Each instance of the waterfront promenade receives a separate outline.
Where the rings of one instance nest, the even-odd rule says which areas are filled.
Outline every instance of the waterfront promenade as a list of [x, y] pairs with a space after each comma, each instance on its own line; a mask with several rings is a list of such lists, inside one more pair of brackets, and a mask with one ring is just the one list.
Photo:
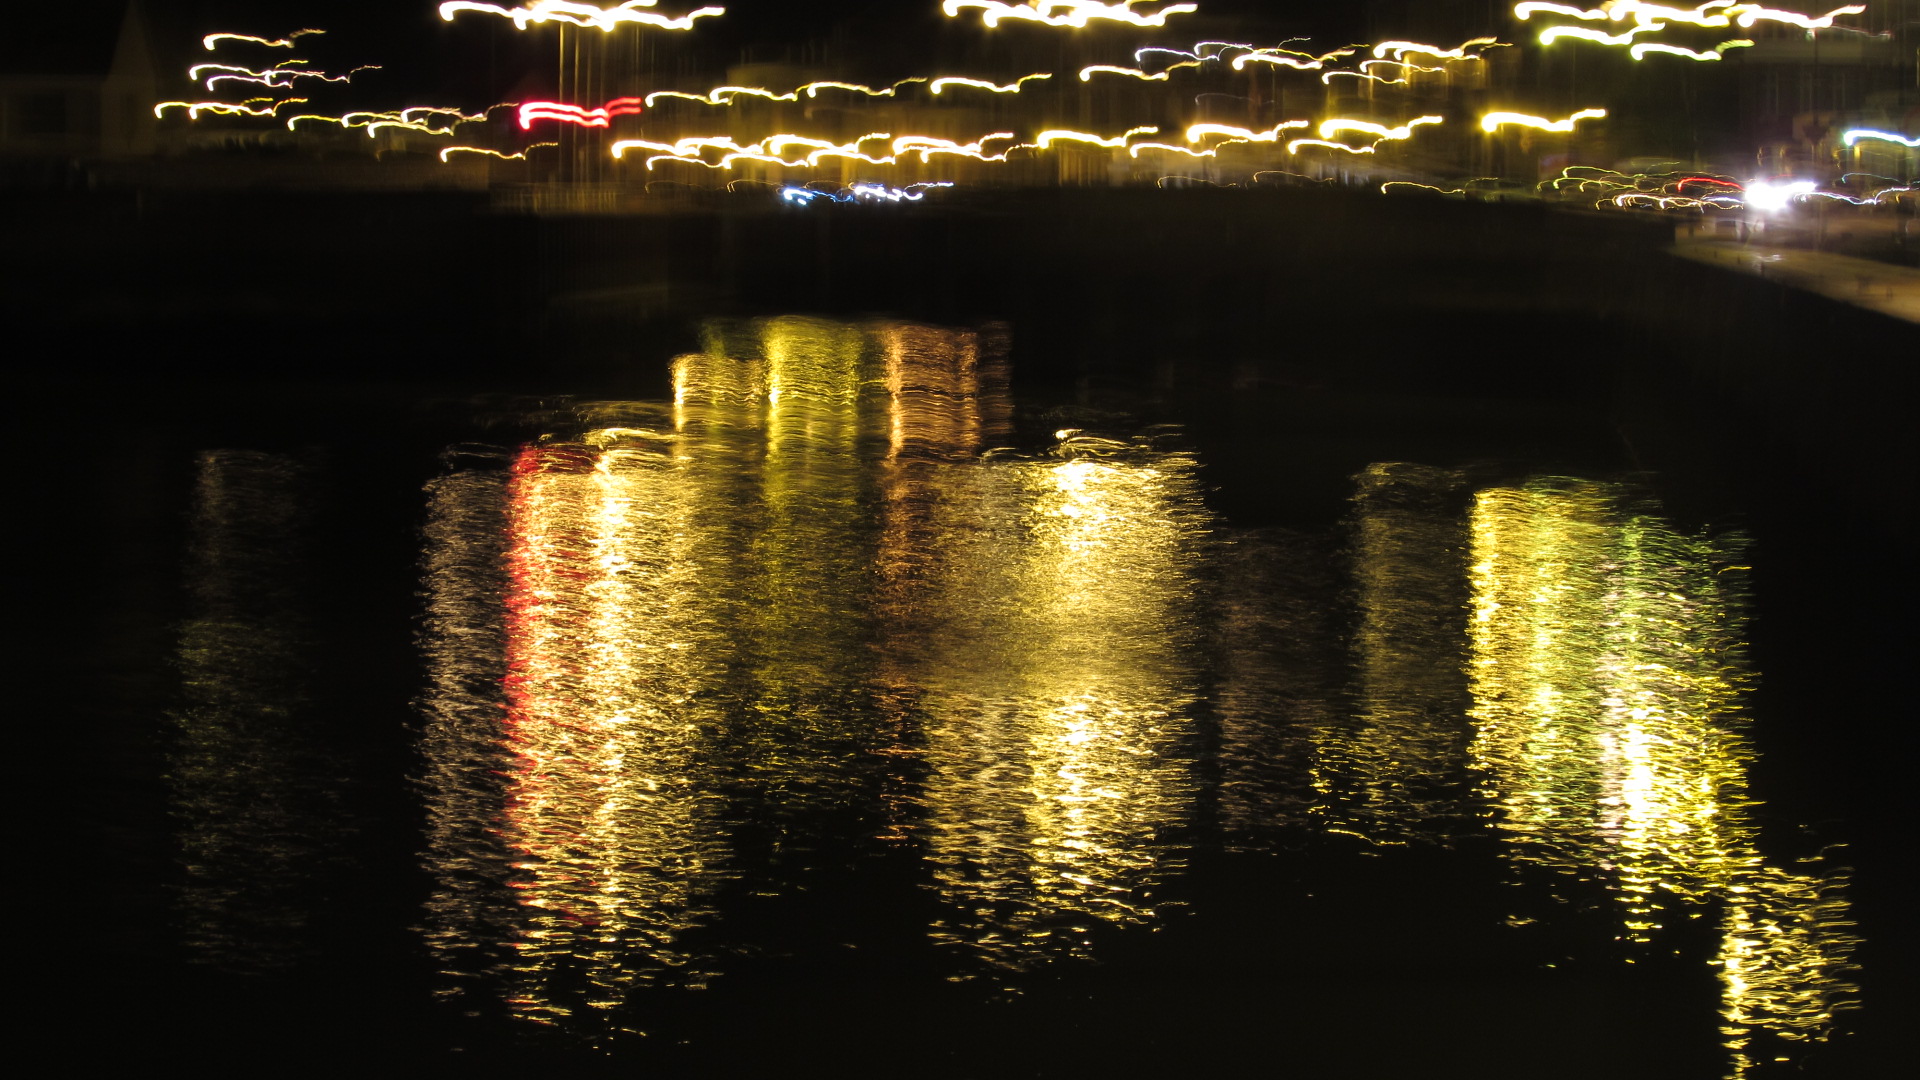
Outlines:
[[1756, 276], [1914, 323], [1920, 323], [1920, 269], [1832, 253], [1723, 240], [1698, 240], [1682, 237], [1671, 250], [1680, 257]]

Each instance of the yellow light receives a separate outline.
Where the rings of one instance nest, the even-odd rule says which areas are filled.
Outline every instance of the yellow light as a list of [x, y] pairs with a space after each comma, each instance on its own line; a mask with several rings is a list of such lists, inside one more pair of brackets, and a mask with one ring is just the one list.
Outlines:
[[267, 39], [251, 35], [223, 32], [206, 35], [203, 39], [203, 47], [208, 51], [214, 51], [220, 42], [232, 40], [251, 43], [273, 48], [293, 48], [294, 40], [302, 36], [324, 34], [325, 31], [317, 29], [302, 29], [293, 32], [283, 39]]
[[1865, 13], [1865, 5], [1849, 5], [1834, 9], [1824, 16], [1812, 17], [1792, 12], [1750, 5], [1738, 5], [1731, 10], [1740, 12], [1737, 21], [1742, 28], [1749, 28], [1757, 21], [1772, 21], [1785, 23], [1809, 30], [1831, 27], [1836, 16]]
[[1484, 132], [1492, 132], [1504, 125], [1516, 125], [1554, 132], [1572, 132], [1577, 122], [1586, 119], [1604, 118], [1607, 114], [1605, 109], [1596, 108], [1578, 111], [1563, 120], [1551, 121], [1541, 117], [1513, 112], [1497, 111], [1486, 114], [1482, 117], [1480, 126]]
[[1169, 71], [1163, 71], [1150, 74], [1141, 69], [1123, 67], [1112, 65], [1097, 64], [1084, 67], [1079, 73], [1080, 82], [1090, 82], [1094, 73], [1108, 73], [1128, 76], [1144, 81], [1165, 81], [1170, 78]]
[[453, 153], [468, 153], [492, 156], [504, 160], [525, 160], [529, 151], [538, 148], [556, 147], [560, 144], [554, 142], [538, 142], [529, 145], [520, 152], [508, 153], [486, 148], [460, 145], [445, 147], [439, 151], [439, 158], [445, 164]]
[[1081, 0], [1034, 0], [1030, 3], [1010, 4], [992, 0], [945, 0], [943, 10], [948, 17], [957, 17], [964, 9], [979, 9], [986, 27], [996, 28], [1002, 20], [1031, 21], [1051, 26], [1081, 28], [1094, 21], [1122, 22], [1137, 27], [1162, 27], [1168, 16], [1198, 11], [1197, 4], [1176, 2], [1144, 16], [1131, 8], [1143, 0], [1126, 0], [1119, 4], [1106, 4]]
[[[1023, 76], [1011, 83], [1002, 85], [983, 80], [961, 77], [942, 77], [933, 79], [929, 84], [931, 94], [938, 95], [948, 86], [962, 86], [983, 89], [996, 93], [1018, 93], [1028, 81], [1051, 79], [1051, 74], [1042, 73]], [[1085, 76], [1084, 72], [1082, 76], [1084, 82]]]
[[1656, 53], [1682, 56], [1699, 62], [1719, 61], [1726, 50], [1753, 46], [1754, 42], [1746, 39], [1737, 39], [1720, 43], [1711, 51], [1705, 53], [1660, 43], [1646, 42], [1633, 45], [1629, 51], [1634, 61], [1642, 60], [1646, 55]]
[[1360, 131], [1374, 135], [1383, 140], [1402, 140], [1410, 137], [1416, 126], [1441, 123], [1443, 118], [1435, 115], [1417, 117], [1400, 126], [1389, 128], [1378, 123], [1340, 118], [1327, 119], [1319, 125], [1317, 133], [1323, 140], [1343, 131]]
[[1399, 40], [1384, 41], [1374, 46], [1372, 52], [1375, 58], [1391, 57], [1397, 61], [1409, 53], [1431, 56], [1437, 59], [1450, 60], [1480, 60], [1480, 55], [1465, 51], [1475, 46], [1500, 44], [1497, 39], [1489, 37], [1479, 37], [1467, 41], [1457, 48], [1446, 50], [1428, 44]]
[[1263, 132], [1255, 132], [1250, 129], [1236, 126], [1212, 123], [1200, 123], [1189, 126], [1186, 130], [1186, 141], [1195, 142], [1207, 135], [1223, 135], [1236, 142], [1276, 142], [1282, 132], [1310, 127], [1312, 122], [1304, 120], [1289, 120]]
[[263, 107], [253, 107], [249, 104], [235, 104], [219, 102], [203, 102], [169, 101], [156, 104], [153, 111], [156, 118], [162, 117], [167, 108], [186, 108], [190, 119], [197, 120], [202, 112], [219, 115], [259, 117], [273, 117], [281, 106], [306, 102], [310, 99], [296, 97], [274, 101]]
[[471, 11], [497, 15], [512, 20], [517, 29], [525, 30], [529, 25], [556, 22], [611, 32], [624, 22], [670, 30], [690, 30], [697, 19], [723, 15], [726, 9], [717, 7], [702, 7], [682, 17], [670, 17], [639, 10], [655, 6], [658, 0], [631, 0], [610, 8], [565, 0], [537, 0], [533, 3], [508, 9], [497, 5], [459, 0], [451, 0], [440, 5], [439, 12], [442, 19], [451, 22], [460, 12]]
[[1631, 45], [1634, 35], [1659, 27], [1642, 24], [1630, 28], [1620, 35], [1610, 35], [1601, 30], [1583, 27], [1557, 26], [1543, 30], [1538, 37], [1540, 44], [1547, 45], [1561, 38], [1569, 37], [1612, 46]]
[[1052, 129], [1040, 133], [1035, 139], [1033, 145], [1041, 149], [1048, 149], [1055, 141], [1070, 141], [1087, 143], [1104, 147], [1114, 148], [1123, 147], [1132, 136], [1140, 134], [1156, 134], [1160, 130], [1154, 126], [1142, 126], [1130, 129], [1119, 136], [1107, 137], [1072, 130]]
[[1320, 147], [1339, 150], [1355, 154], [1371, 154], [1376, 152], [1373, 145], [1356, 147], [1339, 142], [1320, 139], [1304, 138], [1293, 140], [1287, 143], [1286, 148], [1289, 154], [1297, 153], [1302, 147]]

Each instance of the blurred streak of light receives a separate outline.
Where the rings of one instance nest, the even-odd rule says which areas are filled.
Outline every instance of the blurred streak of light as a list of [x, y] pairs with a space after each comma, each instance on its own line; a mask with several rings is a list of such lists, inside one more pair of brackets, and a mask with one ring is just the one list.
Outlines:
[[[1137, 159], [1142, 151], [1155, 150], [1171, 152], [1194, 158], [1217, 157], [1218, 147], [1202, 150], [1156, 142], [1142, 142], [1129, 145], [1127, 148], [1129, 156]], [[1222, 145], [1229, 145], [1232, 143], [1223, 143]]]
[[[1051, 73], [1037, 73], [1023, 76], [1010, 83], [1002, 85], [983, 80], [961, 77], [944, 77], [932, 79], [929, 85], [929, 92], [939, 96], [947, 86], [961, 86], [984, 89], [994, 93], [1019, 93], [1028, 81], [1052, 79]], [[1086, 73], [1082, 72], [1082, 81], [1086, 81]]]
[[1381, 185], [1380, 190], [1384, 195], [1390, 188], [1401, 187], [1416, 188], [1434, 192], [1441, 195], [1465, 195], [1465, 188], [1449, 189], [1422, 183], [1410, 181], [1388, 181]]
[[[291, 131], [299, 121], [311, 121], [337, 124], [344, 128], [365, 127], [369, 138], [375, 137], [381, 128], [395, 128], [439, 135], [450, 135], [459, 124], [485, 121], [492, 109], [476, 114], [467, 114], [456, 108], [423, 106], [412, 106], [400, 110], [380, 112], [372, 111], [355, 111], [335, 116], [316, 114], [302, 114], [287, 118], [286, 125]], [[442, 118], [437, 122], [430, 118]]]
[[727, 855], [711, 813], [706, 762], [712, 703], [703, 695], [731, 651], [712, 611], [729, 575], [698, 522], [713, 499], [712, 475], [702, 475], [658, 417], [642, 415], [589, 432], [577, 442], [551, 441], [524, 448], [514, 459], [509, 487], [506, 712], [508, 746], [513, 754], [504, 818], [522, 912], [514, 939], [509, 1006], [520, 1018], [552, 1024], [586, 1009], [616, 1009], [632, 987], [662, 980], [701, 981], [682, 938], [706, 919], [707, 896]]
[[1577, 122], [1587, 119], [1598, 119], [1608, 116], [1604, 108], [1592, 108], [1578, 111], [1561, 121], [1551, 121], [1542, 117], [1514, 112], [1500, 111], [1491, 112], [1483, 115], [1479, 124], [1484, 132], [1492, 132], [1504, 125], [1516, 125], [1554, 132], [1572, 132]]
[[177, 107], [187, 109], [190, 119], [197, 120], [202, 112], [224, 115], [258, 117], [276, 117], [278, 109], [282, 106], [309, 102], [308, 98], [297, 97], [271, 101], [263, 107], [255, 107], [253, 102], [269, 99], [250, 99], [247, 103], [237, 104], [218, 102], [204, 102], [168, 101], [155, 104], [153, 111], [156, 118], [163, 117], [165, 109]]
[[1009, 83], [999, 84], [986, 80], [956, 76], [905, 78], [879, 90], [868, 85], [835, 80], [823, 80], [804, 84], [789, 92], [781, 93], [767, 88], [732, 85], [718, 87], [704, 94], [668, 90], [651, 92], [643, 100], [648, 108], [655, 107], [657, 101], [668, 99], [683, 100], [718, 107], [729, 107], [741, 96], [761, 100], [779, 102], [797, 101], [803, 92], [809, 99], [817, 99], [820, 91], [830, 89], [844, 90], [872, 97], [894, 97], [903, 86], [926, 84], [931, 94], [938, 96], [950, 88], [968, 88], [1003, 94], [1021, 92], [1027, 82], [1052, 79], [1051, 73], [1035, 73], [1019, 77]]
[[1231, 125], [1212, 123], [1200, 123], [1191, 125], [1186, 129], [1185, 136], [1188, 142], [1195, 142], [1207, 135], [1223, 135], [1228, 137], [1230, 142], [1277, 142], [1281, 132], [1311, 127], [1311, 120], [1289, 120], [1263, 132], [1255, 132], [1250, 129]]
[[355, 828], [340, 802], [348, 766], [320, 738], [328, 722], [319, 697], [325, 685], [317, 663], [314, 521], [319, 474], [313, 464], [290, 455], [217, 449], [199, 454], [191, 508], [189, 557], [184, 571], [189, 606], [178, 637], [179, 703], [169, 714], [166, 781], [182, 873], [174, 897], [180, 936], [190, 960], [248, 973], [285, 968], [312, 955], [327, 913], [317, 898], [338, 887], [346, 874], [343, 846]]
[[449, 161], [452, 154], [459, 153], [471, 153], [491, 156], [504, 160], [526, 160], [529, 151], [540, 148], [555, 148], [560, 145], [556, 142], [535, 142], [517, 152], [509, 153], [486, 148], [460, 145], [445, 147], [439, 151], [439, 158], [444, 163]]
[[295, 39], [302, 36], [323, 34], [327, 31], [316, 29], [301, 29], [291, 33], [284, 39], [267, 39], [251, 35], [222, 32], [206, 35], [201, 42], [205, 50], [213, 52], [221, 41], [237, 41], [257, 44], [271, 48], [293, 48]]
[[1910, 148], [1920, 148], [1920, 136], [1907, 136], [1897, 133], [1874, 129], [1856, 128], [1845, 132], [1842, 137], [1843, 146], [1852, 147], [1861, 140], [1882, 140], [1895, 143]]
[[1740, 12], [1737, 21], [1742, 28], [1749, 28], [1757, 21], [1769, 21], [1780, 22], [1810, 30], [1832, 27], [1834, 18], [1841, 15], [1862, 14], [1868, 9], [1863, 5], [1849, 5], [1833, 9], [1823, 16], [1814, 17], [1788, 11], [1749, 5], [1736, 5], [1728, 10]]
[[1132, 11], [1133, 6], [1144, 0], [1124, 0], [1119, 4], [1106, 4], [1085, 0], [1035, 0], [1031, 3], [1009, 4], [993, 0], [944, 0], [943, 11], [950, 18], [958, 17], [964, 9], [980, 9], [983, 23], [989, 28], [996, 28], [1002, 20], [1029, 21], [1057, 27], [1083, 28], [1093, 21], [1113, 21], [1140, 27], [1163, 27], [1168, 16], [1196, 12], [1199, 5], [1191, 3], [1174, 3], [1146, 15]]
[[925, 189], [950, 187], [954, 186], [951, 181], [909, 183], [905, 188], [897, 188], [873, 182], [858, 182], [831, 193], [803, 187], [789, 186], [780, 188], [779, 197], [788, 204], [803, 205], [821, 201], [832, 202], [861, 202], [865, 201], [916, 202], [925, 197]]
[[211, 90], [216, 82], [223, 81], [249, 82], [275, 89], [289, 88], [295, 79], [314, 79], [335, 83], [348, 83], [356, 73], [367, 70], [380, 70], [380, 65], [361, 65], [342, 75], [330, 75], [323, 72], [302, 70], [295, 66], [310, 63], [304, 59], [287, 60], [271, 68], [258, 70], [226, 64], [201, 64], [190, 67], [188, 74], [191, 79], [199, 81], [204, 71], [225, 72], [206, 77], [206, 86]]
[[1734, 39], [1719, 43], [1711, 51], [1703, 52], [1660, 43], [1646, 42], [1634, 44], [1628, 51], [1633, 60], [1639, 61], [1651, 54], [1658, 54], [1682, 56], [1700, 62], [1720, 61], [1728, 49], [1752, 47], [1754, 42], [1748, 39]]
[[1329, 85], [1332, 78], [1343, 76], [1361, 78], [1377, 82], [1383, 85], [1404, 85], [1410, 82], [1410, 77], [1404, 75], [1398, 79], [1388, 79], [1371, 73], [1371, 68], [1379, 66], [1399, 67], [1410, 73], [1415, 71], [1429, 73], [1445, 71], [1445, 67], [1430, 67], [1397, 60], [1374, 59], [1361, 62], [1357, 71], [1328, 71], [1321, 76], [1322, 85]]
[[1323, 140], [1343, 131], [1359, 131], [1377, 136], [1382, 140], [1395, 141], [1409, 138], [1416, 126], [1441, 123], [1443, 118], [1434, 114], [1415, 118], [1400, 126], [1392, 128], [1374, 122], [1337, 118], [1325, 120], [1318, 127], [1317, 133]]
[[492, 4], [470, 2], [466, 0], [451, 0], [439, 6], [439, 14], [444, 21], [451, 22], [462, 10], [498, 15], [512, 20], [518, 30], [524, 30], [531, 24], [558, 22], [581, 27], [592, 27], [611, 33], [623, 22], [669, 30], [690, 30], [697, 19], [723, 15], [726, 9], [718, 7], [701, 7], [684, 16], [671, 17], [638, 10], [655, 6], [658, 0], [630, 0], [611, 8], [564, 0], [537, 0], [533, 3], [509, 9]]
[[1178, 856], [1168, 833], [1184, 822], [1195, 794], [1191, 712], [1198, 698], [1197, 554], [1206, 525], [1191, 457], [1065, 431], [1052, 461], [992, 458], [980, 465], [939, 471], [929, 526], [943, 543], [927, 589], [930, 631], [914, 680], [924, 687], [927, 852], [945, 912], [932, 928], [935, 941], [993, 968], [1014, 972], [1059, 956], [1085, 956], [1098, 926], [1136, 926], [1153, 918], [1156, 884]]
[[1072, 130], [1052, 129], [1040, 132], [1036, 137], [1032, 145], [1040, 149], [1048, 149], [1056, 141], [1082, 142], [1109, 148], [1123, 147], [1134, 135], [1158, 133], [1159, 128], [1155, 126], [1138, 126], [1130, 129], [1118, 136], [1106, 137]]
[[1354, 154], [1371, 154], [1376, 152], [1375, 146], [1371, 145], [1357, 147], [1336, 141], [1312, 138], [1290, 140], [1286, 145], [1287, 152], [1292, 155], [1304, 147], [1319, 147], [1339, 150]]
[[1143, 70], [1112, 65], [1096, 64], [1082, 68], [1078, 75], [1081, 82], [1090, 82], [1095, 73], [1107, 73], [1128, 76], [1143, 81], [1167, 81], [1170, 77], [1170, 69], [1155, 73], [1148, 73]]
[[1409, 53], [1429, 56], [1443, 60], [1480, 60], [1484, 58], [1478, 54], [1465, 51], [1475, 46], [1500, 46], [1498, 39], [1491, 37], [1475, 37], [1450, 50], [1444, 50], [1432, 45], [1404, 40], [1390, 40], [1375, 45], [1371, 51], [1374, 58], [1390, 58], [1399, 62]]
[[960, 144], [949, 140], [926, 136], [909, 135], [896, 138], [891, 145], [894, 155], [909, 152], [917, 153], [924, 164], [933, 154], [946, 154], [993, 162], [1006, 160], [1007, 152], [992, 156], [985, 151], [985, 144], [990, 141], [1008, 141], [1017, 142], [1017, 136], [1010, 132], [997, 132], [984, 136], [972, 143]]
[[1542, 30], [1537, 39], [1541, 45], [1549, 45], [1561, 38], [1574, 38], [1604, 45], [1619, 46], [1632, 44], [1635, 35], [1651, 30], [1659, 30], [1658, 26], [1638, 24], [1617, 35], [1609, 35], [1604, 31], [1586, 27], [1556, 26]]
[[603, 107], [594, 108], [549, 101], [536, 101], [521, 103], [517, 110], [518, 125], [523, 130], [529, 130], [534, 120], [553, 120], [585, 127], [609, 127], [614, 116], [640, 115], [643, 110], [641, 98], [623, 97], [610, 100]]
[[1720, 895], [1757, 864], [1744, 777], [1752, 755], [1739, 705], [1751, 677], [1744, 664], [1743, 572], [1736, 543], [1680, 536], [1658, 519], [1634, 509], [1618, 486], [1549, 478], [1477, 494], [1471, 511], [1471, 714], [1477, 731], [1472, 752], [1515, 858], [1579, 877], [1601, 872], [1622, 907], [1622, 935], [1631, 942], [1651, 941], [1663, 893], [1695, 904]]
[[507, 619], [508, 479], [504, 451], [482, 457], [469, 450], [466, 462], [427, 483], [422, 570], [423, 612], [417, 636], [428, 680], [416, 706], [424, 717], [419, 746], [427, 767], [422, 778], [426, 820], [423, 865], [434, 882], [421, 932], [440, 974], [437, 996], [465, 999], [478, 1008], [480, 981], [500, 976], [511, 964], [521, 908], [513, 887], [515, 853], [508, 839], [506, 812], [515, 762], [506, 742]]
[[[817, 167], [824, 159], [837, 158], [856, 160], [875, 165], [896, 164], [901, 153], [916, 153], [923, 163], [936, 154], [962, 156], [984, 161], [1004, 161], [1011, 149], [1048, 149], [1057, 141], [1079, 142], [1120, 149], [1135, 135], [1156, 133], [1158, 128], [1145, 125], [1111, 137], [1070, 130], [1044, 130], [1031, 143], [1017, 142], [998, 155], [985, 152], [984, 143], [1017, 137], [1008, 132], [992, 133], [969, 145], [923, 135], [893, 136], [887, 133], [870, 133], [847, 143], [838, 144], [789, 133], [780, 134], [743, 146], [728, 136], [692, 136], [670, 144], [637, 139], [616, 140], [610, 149], [614, 158], [622, 158], [631, 150], [661, 151], [644, 159], [646, 169], [668, 161], [714, 169], [729, 169], [739, 162], [755, 162], [792, 167]], [[883, 156], [860, 151], [864, 142], [892, 139], [892, 152]], [[813, 147], [803, 158], [784, 158], [779, 151], [794, 145]], [[724, 151], [719, 161], [709, 161], [697, 155], [706, 150]]]

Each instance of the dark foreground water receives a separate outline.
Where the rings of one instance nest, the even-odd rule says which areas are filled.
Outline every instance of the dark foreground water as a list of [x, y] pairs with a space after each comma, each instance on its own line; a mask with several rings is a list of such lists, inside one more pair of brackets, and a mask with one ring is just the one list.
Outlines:
[[785, 316], [704, 319], [681, 345], [610, 365], [564, 394], [495, 393], [482, 383], [102, 384], [56, 405], [85, 414], [39, 442], [63, 454], [59, 559], [43, 579], [51, 637], [76, 641], [41, 677], [65, 686], [89, 764], [64, 795], [85, 836], [60, 1016], [98, 1034], [70, 1052], [285, 1068], [338, 1059], [473, 1068], [556, 1066], [658, 1074], [1479, 1076], [1870, 1076], [1891, 1055], [1905, 975], [1896, 760], [1903, 716], [1879, 713], [1896, 627], [1862, 590], [1885, 511], [1812, 486], [1794, 443], [1732, 437], [1745, 422], [1659, 357], [1582, 376], [1533, 371], [1548, 349], [1593, 365], [1644, 340], [1601, 319], [1537, 316], [1458, 390], [1399, 361], [1390, 380], [1227, 340], [1067, 364], [1049, 350], [1064, 340], [1114, 341], [1116, 328]]

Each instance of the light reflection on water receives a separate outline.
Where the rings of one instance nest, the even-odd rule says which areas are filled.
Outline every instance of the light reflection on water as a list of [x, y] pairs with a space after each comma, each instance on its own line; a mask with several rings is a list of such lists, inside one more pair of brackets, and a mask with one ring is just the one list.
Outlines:
[[1678, 534], [1619, 486], [1576, 480], [1547, 479], [1479, 492], [1472, 511], [1472, 681], [1476, 763], [1514, 859], [1606, 882], [1619, 903], [1622, 939], [1642, 946], [1656, 941], [1672, 903], [1721, 905], [1723, 941], [1716, 959], [1723, 991], [1724, 1037], [1735, 1077], [1764, 1059], [1752, 1052], [1755, 1041], [1821, 1039], [1857, 989], [1847, 978], [1856, 941], [1846, 921], [1842, 869], [1804, 876], [1764, 864], [1757, 848], [1745, 775], [1754, 752], [1745, 734], [1742, 695], [1751, 678], [1744, 656], [1744, 566], [1739, 542]]
[[1093, 921], [1130, 926], [1153, 918], [1155, 881], [1172, 867], [1170, 833], [1184, 823], [1195, 794], [1193, 730], [1200, 689], [1195, 571], [1204, 524], [1190, 458], [1141, 446], [1069, 434], [1050, 461], [999, 460], [948, 470], [933, 533], [947, 550], [931, 592], [929, 644], [913, 674], [925, 689], [928, 829], [927, 856], [947, 910], [934, 935], [999, 967], [1019, 968], [1032, 954], [1084, 954]]
[[[578, 405], [547, 436], [515, 449], [457, 448], [426, 492], [423, 737], [427, 867], [436, 881], [422, 928], [447, 993], [475, 1012], [499, 1011], [599, 1037], [634, 1025], [637, 989], [709, 984], [741, 955], [723, 936], [744, 905], [815, 891], [822, 866], [870, 867], [875, 850], [905, 861], [929, 903], [920, 930], [941, 975], [1003, 981], [1059, 959], [1095, 958], [1108, 935], [1152, 927], [1194, 844], [1263, 853], [1318, 835], [1374, 851], [1492, 845], [1529, 897], [1578, 879], [1612, 894], [1625, 953], [1660, 948], [1675, 915], [1718, 919], [1723, 1044], [1736, 1077], [1793, 1042], [1824, 1037], [1852, 996], [1844, 872], [1815, 863], [1786, 870], [1762, 858], [1746, 787], [1744, 582], [1738, 542], [1679, 534], [1627, 487], [1577, 479], [1480, 486], [1462, 471], [1383, 462], [1360, 473], [1344, 528], [1328, 535], [1224, 528], [1205, 510], [1198, 462], [1171, 434], [1064, 431], [1016, 443], [1004, 331], [786, 318], [713, 323], [701, 352], [674, 360], [672, 402]], [[270, 719], [299, 699], [298, 672], [211, 648], [222, 624], [252, 652], [298, 653], [298, 621], [227, 619], [212, 600], [181, 646], [195, 688], [275, 673], [239, 711]], [[188, 849], [247, 848], [208, 762], [244, 695], [195, 692], [181, 716], [176, 793]], [[292, 545], [236, 531], [207, 494], [205, 535], [260, 555], [206, 560], [209, 599], [266, 572], [295, 581]], [[259, 868], [202, 860], [187, 906], [211, 926]]]

